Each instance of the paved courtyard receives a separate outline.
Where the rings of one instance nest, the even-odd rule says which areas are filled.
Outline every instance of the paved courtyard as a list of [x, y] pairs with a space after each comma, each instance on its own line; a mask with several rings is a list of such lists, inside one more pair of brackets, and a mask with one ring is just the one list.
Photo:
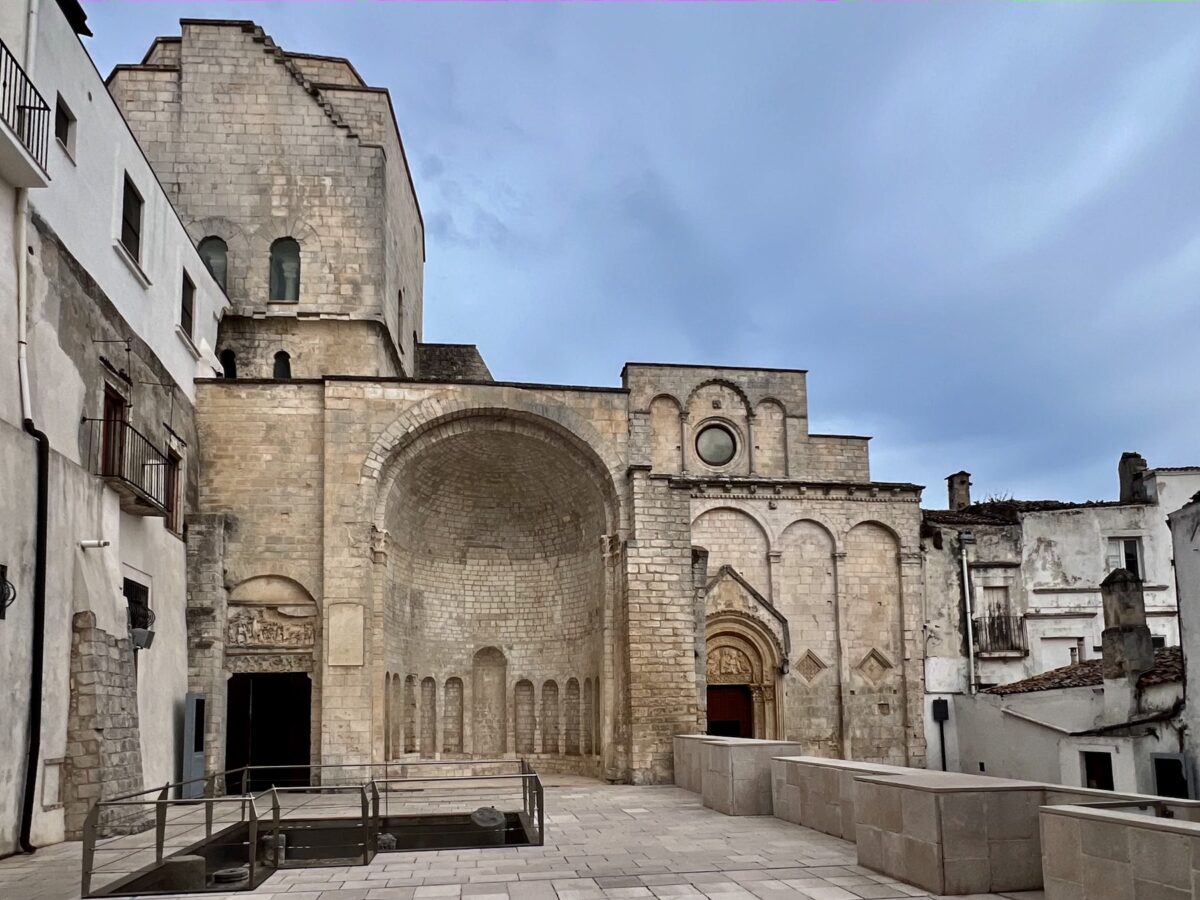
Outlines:
[[[226, 896], [259, 900], [404, 900], [420, 898], [476, 898], [482, 900], [590, 900], [594, 898], [682, 897], [832, 900], [882, 900], [886, 898], [929, 897], [927, 893], [856, 866], [853, 844], [770, 817], [732, 818], [703, 808], [695, 795], [673, 787], [610, 786], [581, 780], [557, 779], [546, 788], [546, 844], [542, 847], [411, 853], [381, 853], [367, 866], [287, 870], [273, 875], [258, 890]], [[0, 898], [7, 900], [68, 900], [79, 897], [79, 844], [68, 843], [0, 861]], [[1041, 898], [1039, 892], [985, 897]], [[226, 895], [206, 894], [210, 900], [225, 900]]]

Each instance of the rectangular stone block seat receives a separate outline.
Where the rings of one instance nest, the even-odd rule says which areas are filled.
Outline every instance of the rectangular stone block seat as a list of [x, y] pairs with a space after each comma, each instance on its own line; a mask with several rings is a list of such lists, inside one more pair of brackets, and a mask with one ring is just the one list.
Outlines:
[[858, 863], [938, 894], [974, 894], [1034, 890], [1042, 888], [1041, 849], [1038, 816], [1044, 797], [1044, 784], [969, 774], [911, 770], [905, 775], [858, 775], [856, 799]]
[[674, 782], [677, 786], [694, 793], [702, 793], [704, 761], [703, 746], [708, 743], [717, 742], [742, 743], [755, 743], [755, 739], [725, 737], [702, 734], [674, 735], [673, 743], [674, 757]]
[[775, 815], [788, 821], [848, 840], [855, 840], [855, 778], [860, 775], [897, 775], [924, 771], [896, 765], [820, 757], [798, 756], [794, 757], [777, 757], [772, 760], [772, 790]]
[[701, 792], [704, 805], [727, 815], [748, 816], [773, 814], [772, 781], [772, 759], [777, 756], [802, 749], [796, 742], [735, 739], [721, 739], [701, 743], [703, 758], [702, 787]]

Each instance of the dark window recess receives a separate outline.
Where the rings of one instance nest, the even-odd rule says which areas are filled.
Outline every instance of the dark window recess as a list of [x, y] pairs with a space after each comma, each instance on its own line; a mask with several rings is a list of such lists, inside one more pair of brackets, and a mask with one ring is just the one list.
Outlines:
[[193, 327], [195, 286], [185, 271], [183, 275], [181, 302], [181, 313], [180, 324], [183, 331], [189, 338], [193, 338]]
[[199, 256], [214, 279], [223, 290], [227, 290], [228, 247], [225, 241], [218, 236], [208, 236], [201, 240], [197, 248]]
[[126, 173], [124, 183], [122, 209], [121, 242], [124, 247], [135, 259], [140, 261], [140, 247], [142, 224], [143, 201], [142, 197]]
[[76, 119], [60, 94], [56, 101], [54, 125], [56, 138], [70, 154], [74, 155], [74, 135]]
[[1189, 791], [1186, 764], [1184, 757], [1178, 754], [1152, 754], [1152, 759], [1155, 789], [1155, 794], [1161, 797], [1189, 798]]
[[1152, 647], [1156, 649], [1166, 648], [1166, 637], [1161, 635], [1151, 635]]
[[1106, 752], [1088, 751], [1081, 752], [1085, 786], [1093, 789], [1114, 790], [1114, 783], [1111, 754]]
[[300, 270], [300, 246], [294, 238], [281, 238], [272, 243], [270, 253], [270, 300], [281, 302], [297, 302], [299, 298]]
[[126, 577], [123, 582], [123, 593], [128, 604], [128, 612], [130, 627], [148, 629], [152, 627], [154, 620], [154, 616], [149, 605], [149, 590], [147, 586]]
[[219, 358], [223, 371], [223, 376], [228, 379], [237, 379], [237, 374], [236, 353], [230, 349], [225, 349], [219, 354]]
[[290, 355], [285, 351], [279, 351], [274, 355], [273, 378], [278, 379], [291, 379]]

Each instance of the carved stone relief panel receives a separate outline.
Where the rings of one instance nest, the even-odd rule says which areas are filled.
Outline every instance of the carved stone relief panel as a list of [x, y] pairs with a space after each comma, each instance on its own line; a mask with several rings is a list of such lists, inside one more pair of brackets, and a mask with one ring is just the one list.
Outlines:
[[746, 683], [754, 680], [754, 672], [750, 661], [744, 653], [733, 647], [719, 646], [710, 651], [707, 658], [707, 679], [709, 683]]
[[311, 648], [315, 639], [315, 610], [310, 607], [287, 607], [243, 606], [231, 608], [226, 627], [226, 645], [230, 651], [279, 648]]
[[311, 654], [285, 654], [273, 653], [261, 654], [251, 653], [228, 656], [226, 662], [226, 668], [232, 673], [313, 672], [313, 662]]

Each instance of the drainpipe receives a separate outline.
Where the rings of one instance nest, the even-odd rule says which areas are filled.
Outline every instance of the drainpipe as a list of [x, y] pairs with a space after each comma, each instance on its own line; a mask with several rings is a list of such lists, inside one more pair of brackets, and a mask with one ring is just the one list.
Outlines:
[[[18, 371], [23, 427], [37, 442], [37, 484], [31, 667], [27, 746], [19, 840], [20, 848], [28, 854], [35, 851], [31, 838], [40, 750], [43, 686], [48, 526], [48, 491], [49, 439], [34, 424], [27, 361], [27, 315], [28, 305], [27, 244], [28, 189], [22, 188], [17, 191], [14, 227], [14, 249], [17, 278], [18, 348]], [[27, 73], [32, 77], [36, 43], [39, 0], [29, 0], [24, 65]]]
[[969, 694], [974, 695], [977, 691], [977, 683], [975, 659], [975, 647], [973, 617], [973, 594], [967, 556], [967, 547], [975, 543], [973, 535], [969, 532], [960, 532], [959, 537], [963, 590], [966, 618], [966, 628], [968, 647], [969, 685]]

